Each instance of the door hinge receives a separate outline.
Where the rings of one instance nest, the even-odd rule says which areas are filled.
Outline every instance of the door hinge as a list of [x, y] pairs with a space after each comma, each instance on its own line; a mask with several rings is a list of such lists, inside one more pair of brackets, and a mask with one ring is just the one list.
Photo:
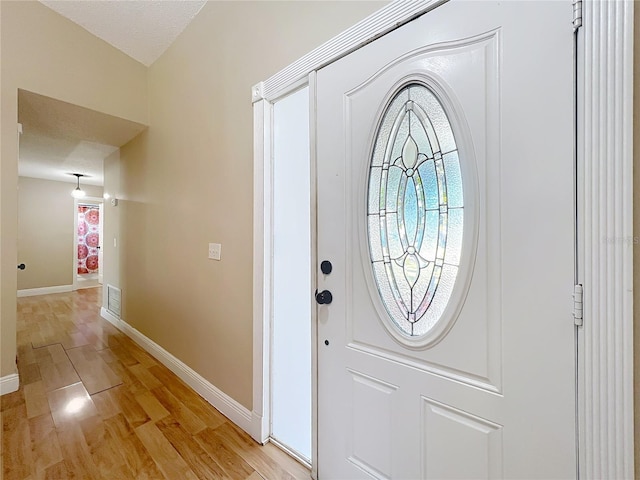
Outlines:
[[574, 318], [574, 322], [576, 326], [583, 326], [583, 286], [580, 284], [575, 284], [574, 287], [573, 300], [574, 298], [574, 309], [573, 314]]
[[573, 0], [573, 27], [575, 33], [582, 25], [582, 12], [583, 0]]

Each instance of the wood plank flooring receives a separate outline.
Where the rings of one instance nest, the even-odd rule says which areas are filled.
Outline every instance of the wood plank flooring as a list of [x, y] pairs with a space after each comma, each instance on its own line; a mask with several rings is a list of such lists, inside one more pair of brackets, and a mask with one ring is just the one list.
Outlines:
[[21, 384], [19, 391], [0, 397], [2, 432], [2, 471], [4, 480], [69, 479], [232, 479], [245, 480], [310, 479], [310, 471], [272, 445], [261, 446], [209, 404], [165, 367], [99, 316], [101, 287], [68, 293], [18, 299], [18, 366]]

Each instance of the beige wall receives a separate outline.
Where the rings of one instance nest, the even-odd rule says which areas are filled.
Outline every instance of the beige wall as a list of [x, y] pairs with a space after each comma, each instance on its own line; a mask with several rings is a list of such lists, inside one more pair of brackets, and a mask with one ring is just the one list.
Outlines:
[[143, 124], [147, 124], [147, 68], [35, 1], [0, 1], [0, 44], [1, 74], [0, 108], [1, 114], [0, 149], [0, 248], [0, 377], [15, 372], [16, 339], [17, 237], [17, 177], [18, 143], [16, 130], [17, 116], [17, 90], [20, 88]]
[[[45, 287], [68, 285], [73, 285], [73, 272], [76, 256], [74, 249], [74, 198], [69, 193], [75, 188], [74, 184], [47, 180], [19, 177], [18, 190], [18, 262], [26, 264], [27, 268], [23, 271], [18, 271], [18, 290]], [[102, 187], [82, 185], [88, 196], [102, 198]]]
[[[112, 285], [117, 287], [121, 287], [120, 276], [120, 263], [122, 259], [120, 253], [121, 249], [120, 232], [120, 216], [121, 207], [111, 205], [111, 199], [121, 197], [120, 180], [120, 151], [118, 150], [105, 159], [104, 164], [104, 195], [108, 194], [110, 199], [105, 200], [103, 211], [103, 237], [102, 241], [103, 263], [103, 285]], [[103, 300], [106, 307], [107, 296], [103, 295]]]
[[[167, 52], [149, 70], [149, 130], [121, 149], [123, 203], [121, 212], [123, 231], [123, 319], [187, 364], [220, 389], [248, 408], [252, 407], [252, 220], [253, 183], [251, 87], [379, 8], [386, 2], [210, 2]], [[207, 260], [208, 242], [222, 243], [222, 261]]]

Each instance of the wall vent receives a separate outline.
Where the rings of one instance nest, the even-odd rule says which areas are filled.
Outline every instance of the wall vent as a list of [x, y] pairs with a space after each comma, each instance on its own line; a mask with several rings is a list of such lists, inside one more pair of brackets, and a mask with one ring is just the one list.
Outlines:
[[121, 290], [111, 285], [107, 285], [107, 310], [119, 319], [121, 314]]

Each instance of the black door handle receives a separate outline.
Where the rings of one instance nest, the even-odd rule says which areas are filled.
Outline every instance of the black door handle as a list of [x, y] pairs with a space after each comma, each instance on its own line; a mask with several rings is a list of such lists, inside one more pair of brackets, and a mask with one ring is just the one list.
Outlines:
[[318, 293], [316, 289], [315, 297], [318, 304], [331, 304], [332, 302], [332, 294], [329, 290], [325, 290], [319, 293]]
[[23, 263], [20, 264], [16, 267], [21, 270], [24, 270], [26, 267], [27, 266]]

